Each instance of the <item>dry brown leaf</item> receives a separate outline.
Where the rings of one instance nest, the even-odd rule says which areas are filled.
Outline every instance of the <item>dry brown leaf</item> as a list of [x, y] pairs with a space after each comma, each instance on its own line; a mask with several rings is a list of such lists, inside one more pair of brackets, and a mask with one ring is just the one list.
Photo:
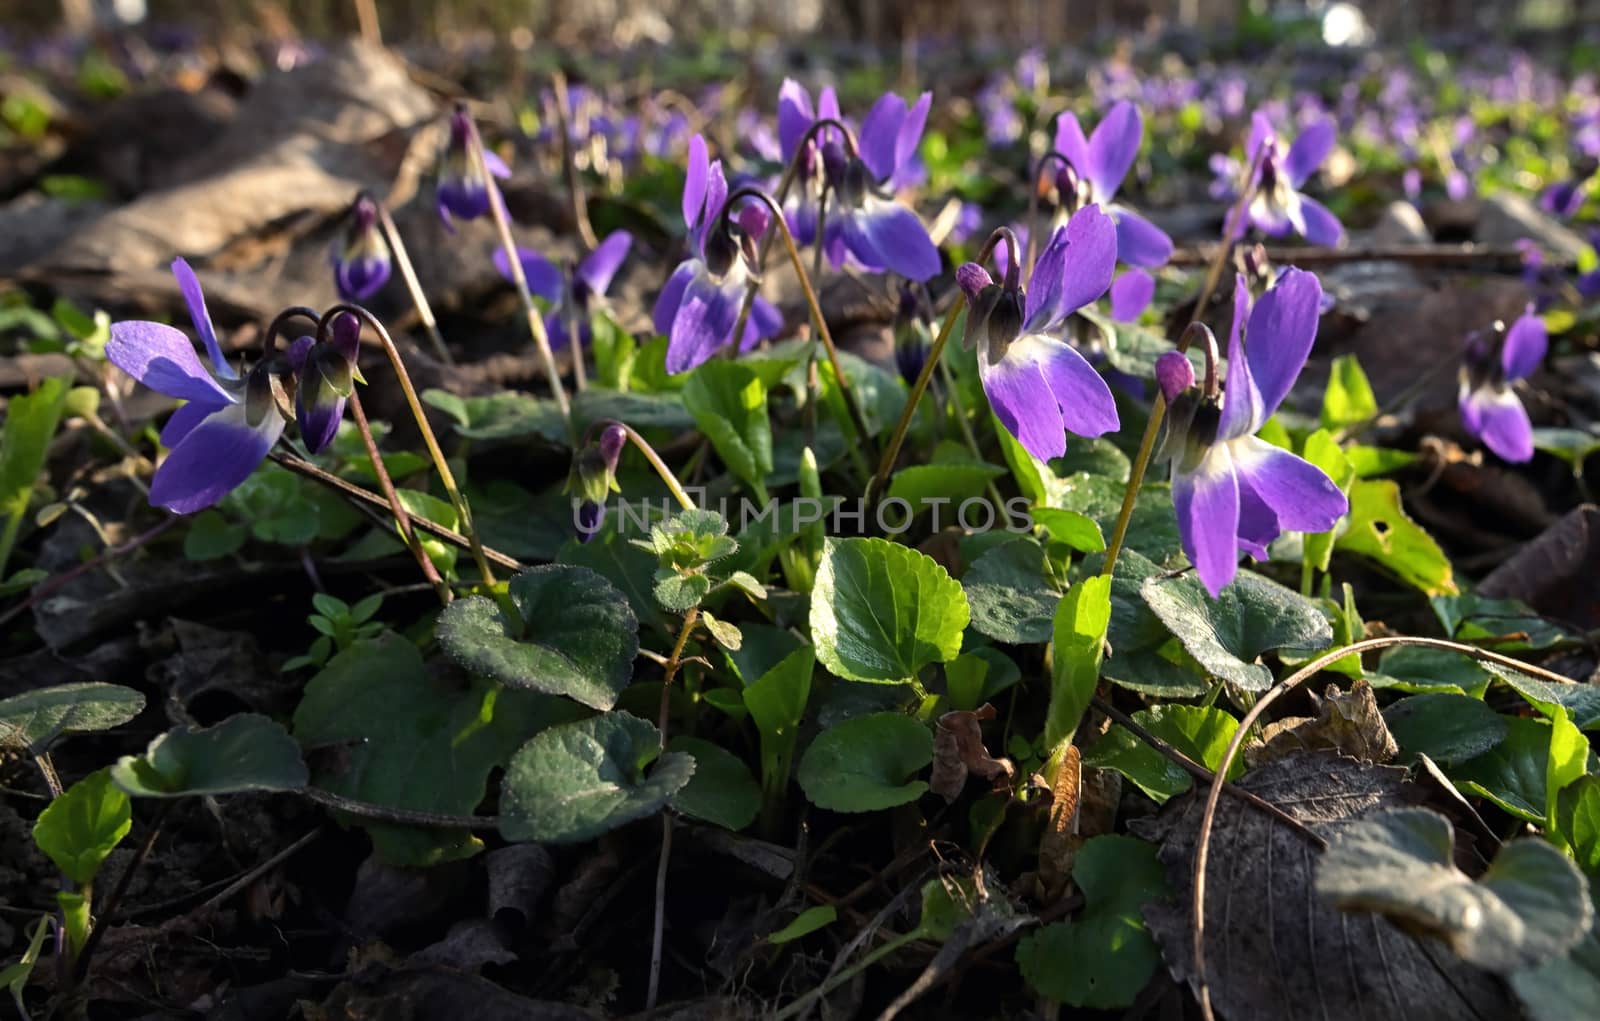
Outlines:
[[1007, 789], [1016, 769], [1008, 759], [991, 757], [983, 742], [981, 723], [996, 716], [993, 705], [986, 704], [975, 711], [954, 711], [943, 714], [939, 719], [936, 731], [933, 762], [929, 785], [932, 791], [952, 802], [959, 796], [970, 774], [991, 782], [997, 791]]
[[1274, 721], [1263, 728], [1263, 742], [1245, 749], [1246, 762], [1253, 766], [1272, 761], [1297, 751], [1323, 750], [1336, 751], [1357, 759], [1383, 764], [1393, 761], [1399, 750], [1377, 705], [1373, 690], [1367, 681], [1358, 679], [1347, 694], [1334, 684], [1321, 696], [1310, 693], [1318, 712], [1317, 717], [1293, 717]]

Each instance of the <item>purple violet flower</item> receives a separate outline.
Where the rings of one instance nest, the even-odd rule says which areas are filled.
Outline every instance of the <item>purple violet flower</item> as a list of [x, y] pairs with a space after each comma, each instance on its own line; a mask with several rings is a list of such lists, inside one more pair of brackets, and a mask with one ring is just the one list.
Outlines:
[[1530, 461], [1534, 453], [1531, 421], [1512, 384], [1531, 375], [1543, 361], [1548, 345], [1547, 330], [1531, 304], [1504, 334], [1503, 341], [1496, 352], [1493, 335], [1476, 332], [1468, 337], [1460, 378], [1458, 405], [1464, 428], [1504, 461], [1519, 463]]
[[[490, 213], [491, 182], [479, 173], [470, 152], [474, 130], [466, 109], [459, 105], [450, 116], [450, 138], [436, 188], [436, 206], [443, 223], [448, 230], [454, 231], [452, 217], [468, 220], [477, 219]], [[484, 164], [491, 175], [504, 179], [511, 176], [509, 167], [495, 154], [484, 147], [483, 152]]]
[[1087, 139], [1075, 115], [1070, 111], [1062, 113], [1057, 120], [1055, 148], [1070, 161], [1080, 180], [1087, 188], [1087, 202], [1101, 205], [1116, 224], [1119, 260], [1132, 266], [1155, 267], [1165, 264], [1171, 257], [1173, 245], [1170, 237], [1149, 221], [1113, 201], [1136, 157], [1142, 140], [1142, 116], [1134, 103], [1124, 100], [1113, 106]]
[[[688, 372], [731, 343], [754, 264], [753, 242], [766, 228], [765, 210], [752, 204], [741, 211], [735, 222], [723, 222], [722, 213], [729, 192], [720, 160], [711, 163], [703, 137], [697, 134], [690, 140], [682, 208], [689, 229], [690, 255], [673, 273], [655, 303], [653, 318], [656, 331], [667, 336], [666, 370], [673, 374]], [[755, 297], [739, 348], [746, 351], [761, 339], [776, 334], [783, 324], [780, 312], [759, 296]]]
[[1272, 238], [1294, 233], [1317, 245], [1335, 245], [1343, 234], [1342, 225], [1327, 208], [1299, 190], [1326, 158], [1336, 141], [1333, 121], [1324, 118], [1307, 127], [1290, 146], [1278, 136], [1266, 114], [1258, 112], [1253, 116], [1252, 130], [1246, 152], [1250, 165], [1256, 168], [1249, 189], [1248, 216], [1240, 218], [1235, 237], [1242, 237], [1250, 224]]
[[[563, 349], [570, 341], [569, 320], [575, 323], [581, 345], [587, 346], [591, 337], [590, 315], [592, 310], [604, 297], [612, 280], [631, 249], [632, 235], [623, 229], [610, 234], [585, 258], [576, 264], [569, 276], [537, 252], [519, 247], [517, 252], [530, 292], [547, 300], [552, 306], [545, 318], [546, 330], [553, 349]], [[512, 280], [511, 267], [502, 248], [493, 253], [493, 263], [504, 279]]]
[[377, 223], [378, 211], [375, 201], [370, 196], [360, 195], [353, 205], [341, 244], [336, 244], [331, 254], [331, 259], [337, 291], [342, 300], [357, 303], [366, 301], [384, 286], [391, 274], [391, 251]]
[[980, 380], [997, 418], [1035, 458], [1047, 460], [1065, 453], [1067, 432], [1090, 438], [1115, 430], [1119, 425], [1114, 399], [1104, 379], [1062, 336], [1068, 316], [1107, 292], [1118, 252], [1114, 221], [1097, 206], [1086, 206], [1055, 233], [1036, 263], [1026, 291], [1016, 284], [1016, 269], [1009, 270], [1004, 284], [995, 284], [983, 267], [971, 262], [960, 267], [956, 277], [969, 301], [967, 344], [977, 343]]
[[185, 515], [214, 505], [253, 473], [280, 436], [286, 423], [277, 406], [273, 375], [280, 367], [264, 361], [242, 379], [225, 361], [196, 275], [181, 257], [171, 264], [196, 330], [204, 344], [211, 364], [209, 368], [200, 361], [189, 338], [175, 327], [148, 321], [125, 321], [112, 324], [106, 350], [108, 359], [141, 383], [160, 393], [187, 401], [166, 422], [159, 441], [171, 450], [155, 473], [148, 496], [152, 504]]
[[1183, 548], [1208, 592], [1214, 597], [1235, 577], [1239, 551], [1266, 560], [1266, 547], [1285, 529], [1315, 534], [1329, 530], [1348, 509], [1347, 497], [1324, 472], [1299, 457], [1254, 436], [1286, 396], [1305, 363], [1316, 334], [1322, 291], [1315, 275], [1291, 267], [1252, 309], [1245, 279], [1238, 276], [1227, 360], [1229, 378], [1220, 393], [1213, 378], [1204, 390], [1193, 387], [1193, 373], [1184, 355], [1173, 350], [1158, 359], [1156, 375], [1172, 408], [1159, 457], [1172, 460], [1172, 494]]
[[296, 375], [295, 401], [296, 419], [303, 440], [311, 454], [320, 453], [331, 443], [336, 434], [357, 376], [357, 363], [362, 322], [354, 313], [340, 312], [329, 325], [329, 340], [319, 346], [311, 336], [298, 338], [288, 349], [288, 361]]
[[1117, 277], [1110, 287], [1111, 311], [1113, 321], [1125, 323], [1136, 323], [1154, 298], [1155, 280], [1145, 270], [1134, 268], [1126, 271]]

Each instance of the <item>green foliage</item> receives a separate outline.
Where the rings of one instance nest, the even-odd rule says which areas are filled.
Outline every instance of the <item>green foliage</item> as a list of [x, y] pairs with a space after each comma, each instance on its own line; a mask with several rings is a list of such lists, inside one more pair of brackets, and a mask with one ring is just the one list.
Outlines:
[[637, 622], [626, 598], [604, 578], [585, 568], [563, 565], [545, 565], [518, 574], [508, 582], [508, 608], [484, 596], [471, 596], [455, 600], [439, 615], [438, 638], [445, 650], [467, 669], [484, 674], [508, 686], [568, 697], [595, 709], [608, 710], [631, 679], [633, 661], [638, 651]]
[[833, 674], [850, 680], [896, 684], [914, 679], [922, 668], [932, 662], [947, 662], [957, 656], [970, 612], [962, 587], [935, 560], [912, 549], [880, 539], [831, 539], [827, 541], [811, 598], [810, 627], [818, 658]]
[[283, 672], [306, 667], [322, 667], [333, 654], [346, 651], [357, 641], [375, 639], [384, 629], [383, 623], [371, 619], [382, 605], [383, 593], [376, 593], [361, 600], [353, 606], [324, 592], [313, 595], [313, 604], [317, 611], [306, 618], [311, 627], [319, 633], [307, 654], [289, 659], [282, 667]]
[[1349, 487], [1350, 512], [1343, 530], [1335, 543], [1335, 549], [1361, 555], [1371, 559], [1406, 583], [1431, 596], [1454, 594], [1457, 590], [1450, 563], [1432, 537], [1406, 514], [1402, 507], [1399, 485], [1389, 480], [1358, 479]]
[[809, 646], [801, 646], [770, 667], [742, 690], [742, 700], [757, 728], [760, 742], [761, 786], [765, 804], [772, 808], [781, 803], [789, 781], [799, 728], [809, 698], [815, 663], [815, 650]]
[[206, 729], [182, 725], [152, 739], [144, 756], [124, 756], [109, 770], [112, 781], [133, 796], [159, 798], [240, 793], [251, 791], [290, 791], [305, 787], [309, 774], [298, 745], [279, 724], [259, 714], [238, 714]]
[[[1219, 708], [1168, 703], [1132, 713], [1132, 719], [1151, 733], [1198, 763], [1214, 771], [1219, 767], [1228, 745], [1238, 730], [1238, 720]], [[1083, 764], [1113, 769], [1125, 776], [1158, 803], [1189, 790], [1194, 781], [1187, 772], [1120, 725], [1115, 725], [1083, 757]], [[1236, 757], [1227, 775], [1234, 780], [1242, 773], [1244, 765], [1242, 757]]]
[[652, 529], [650, 540], [633, 540], [633, 544], [654, 553], [659, 565], [654, 575], [652, 593], [662, 608], [679, 614], [697, 606], [714, 590], [723, 585], [731, 585], [758, 599], [765, 598], [765, 587], [749, 573], [736, 569], [713, 575], [710, 566], [738, 553], [740, 543], [727, 535], [727, 523], [718, 512], [692, 509], [683, 511]]
[[1043, 643], [1051, 639], [1052, 621], [1062, 597], [1059, 585], [1052, 576], [1043, 548], [1029, 539], [1019, 538], [1003, 542], [977, 558], [968, 568], [961, 583], [970, 607], [972, 627], [980, 633], [1001, 642], [1013, 644]]
[[1508, 733], [1506, 719], [1475, 697], [1444, 692], [1430, 692], [1403, 698], [1385, 708], [1384, 718], [1406, 761], [1414, 761], [1418, 755], [1424, 755], [1446, 766], [1471, 759], [1488, 751], [1504, 740]]
[[1377, 416], [1379, 408], [1369, 381], [1354, 355], [1340, 355], [1333, 360], [1320, 414], [1321, 428], [1333, 432], [1363, 423]]
[[1271, 671], [1255, 662], [1258, 656], [1271, 649], [1312, 651], [1328, 647], [1333, 637], [1329, 622], [1315, 603], [1284, 587], [1252, 573], [1243, 571], [1213, 601], [1193, 573], [1176, 578], [1150, 577], [1139, 589], [1147, 605], [1198, 662], [1214, 675], [1251, 691], [1263, 691], [1274, 681]]
[[800, 939], [833, 923], [837, 918], [837, 909], [832, 905], [818, 905], [803, 911], [788, 924], [767, 936], [767, 942], [774, 945], [780, 945]]
[[1071, 739], [1089, 704], [1098, 682], [1111, 610], [1110, 596], [1111, 579], [1100, 574], [1083, 579], [1062, 599], [1054, 615], [1053, 627], [1051, 692], [1044, 733], [1046, 746], [1052, 749]]
[[624, 712], [612, 712], [547, 729], [526, 742], [512, 757], [502, 786], [500, 832], [508, 840], [563, 844], [583, 842], [658, 811], [686, 787], [696, 770], [696, 759], [686, 752], [661, 752], [659, 732], [652, 724]]
[[82, 682], [35, 689], [0, 701], [0, 748], [42, 751], [59, 736], [106, 730], [130, 721], [144, 709], [145, 699], [141, 693], [131, 688], [95, 682]]
[[0, 535], [0, 577], [4, 577], [9, 557], [27, 513], [30, 501], [41, 480], [49, 443], [54, 435], [66, 404], [70, 380], [51, 378], [42, 381], [32, 393], [11, 398], [7, 405], [4, 425], [0, 432], [0, 516], [4, 521]]
[[1028, 984], [1043, 997], [1075, 1007], [1109, 1010], [1128, 1007], [1154, 975], [1161, 962], [1160, 950], [1144, 926], [1141, 906], [1167, 895], [1164, 873], [1155, 846], [1129, 836], [1103, 835], [1088, 840], [1078, 852], [1071, 876], [1085, 897], [1083, 913], [1069, 921], [1051, 923], [1025, 937], [1017, 946], [1016, 960]]
[[772, 433], [767, 404], [767, 387], [755, 370], [743, 364], [721, 359], [711, 359], [695, 369], [683, 387], [683, 404], [726, 466], [764, 503], [767, 498], [765, 479], [773, 469]]
[[33, 828], [33, 840], [69, 880], [83, 888], [92, 884], [106, 858], [130, 831], [132, 823], [131, 799], [112, 783], [109, 768], [91, 774], [69, 787], [40, 813]]
[[762, 792], [744, 761], [713, 742], [698, 738], [679, 736], [668, 742], [667, 752], [688, 754], [694, 761], [693, 773], [687, 785], [673, 795], [672, 806], [685, 815], [704, 820], [734, 831], [742, 830], [754, 820], [762, 805]]
[[926, 726], [900, 713], [884, 712], [851, 718], [819, 734], [802, 757], [797, 777], [808, 798], [819, 807], [841, 812], [865, 812], [881, 810], [914, 801], [928, 789], [926, 781], [909, 779], [932, 762], [933, 737]]

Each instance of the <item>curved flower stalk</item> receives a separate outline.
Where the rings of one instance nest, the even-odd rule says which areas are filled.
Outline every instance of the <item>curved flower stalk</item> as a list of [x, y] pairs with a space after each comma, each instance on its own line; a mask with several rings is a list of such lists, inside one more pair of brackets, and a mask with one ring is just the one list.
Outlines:
[[1469, 336], [1460, 374], [1458, 405], [1464, 428], [1504, 461], [1519, 463], [1531, 460], [1534, 451], [1531, 422], [1525, 408], [1512, 388], [1512, 384], [1531, 375], [1540, 365], [1547, 351], [1548, 341], [1545, 326], [1530, 303], [1525, 312], [1505, 331], [1497, 352], [1494, 334], [1475, 333]]
[[1335, 129], [1332, 120], [1323, 119], [1305, 129], [1291, 146], [1280, 137], [1265, 114], [1257, 112], [1252, 119], [1252, 130], [1246, 150], [1248, 163], [1254, 169], [1247, 187], [1249, 198], [1246, 214], [1235, 227], [1234, 239], [1242, 238], [1249, 224], [1272, 238], [1294, 233], [1317, 245], [1335, 245], [1343, 234], [1342, 226], [1336, 217], [1320, 203], [1302, 193], [1300, 189], [1327, 157], [1335, 142]]
[[1064, 338], [1066, 322], [1073, 312], [1104, 295], [1110, 284], [1117, 251], [1116, 229], [1110, 217], [1097, 206], [1088, 206], [1076, 213], [1065, 227], [1058, 229], [1040, 257], [1026, 288], [1019, 286], [1016, 262], [1011, 260], [1004, 284], [995, 284], [980, 265], [970, 262], [960, 267], [956, 276], [970, 305], [966, 343], [977, 344], [980, 379], [997, 418], [1032, 455], [1044, 461], [1065, 453], [1067, 432], [1090, 438], [1117, 429], [1118, 416], [1110, 389], [1093, 367]]
[[1226, 389], [1218, 389], [1215, 342], [1204, 325], [1193, 326], [1207, 341], [1208, 372], [1203, 388], [1195, 388], [1192, 366], [1181, 352], [1168, 352], [1157, 361], [1157, 379], [1171, 408], [1159, 458], [1172, 460], [1172, 495], [1183, 548], [1212, 597], [1234, 578], [1240, 551], [1264, 561], [1268, 545], [1286, 530], [1314, 533], [1328, 531], [1349, 508], [1346, 496], [1319, 467], [1254, 436], [1284, 399], [1305, 363], [1316, 334], [1322, 291], [1315, 275], [1291, 267], [1252, 308], [1244, 277], [1237, 277], [1233, 320], [1229, 340]]
[[1116, 102], [1087, 139], [1076, 116], [1070, 110], [1058, 116], [1054, 149], [1067, 158], [1074, 170], [1084, 203], [1100, 204], [1116, 223], [1119, 260], [1131, 266], [1150, 268], [1163, 265], [1172, 257], [1173, 243], [1169, 236], [1149, 221], [1114, 201], [1118, 190], [1137, 156], [1142, 140], [1142, 115], [1130, 100]]
[[[720, 160], [710, 162], [703, 136], [696, 134], [690, 142], [682, 208], [689, 229], [690, 257], [677, 267], [658, 298], [652, 313], [656, 330], [668, 337], [666, 368], [669, 373], [683, 373], [696, 367], [732, 342], [747, 284], [757, 277], [753, 239], [760, 236], [767, 226], [765, 210], [751, 204], [740, 210], [736, 225], [722, 217], [729, 191]], [[740, 350], [747, 350], [763, 338], [776, 334], [782, 325], [782, 316], [770, 303], [757, 296], [740, 340]]]
[[501, 158], [484, 148], [482, 152], [482, 165], [487, 175], [472, 157], [474, 129], [468, 111], [458, 104], [450, 116], [450, 138], [436, 187], [436, 207], [446, 230], [454, 231], [453, 217], [465, 220], [479, 219], [491, 212], [491, 189], [487, 174], [504, 179], [511, 177], [510, 169]]
[[[570, 341], [568, 322], [574, 324], [581, 345], [587, 345], [591, 337], [590, 314], [592, 309], [603, 300], [611, 283], [631, 249], [633, 238], [626, 230], [618, 230], [609, 235], [587, 256], [576, 264], [569, 275], [535, 251], [518, 247], [517, 255], [530, 291], [551, 303], [552, 307], [544, 319], [553, 350], [563, 349]], [[497, 249], [493, 255], [494, 264], [504, 279], [513, 281], [509, 260], [504, 250]]]
[[112, 324], [106, 350], [108, 359], [141, 383], [160, 393], [187, 401], [168, 419], [159, 439], [171, 451], [158, 468], [150, 486], [150, 503], [184, 515], [211, 507], [250, 476], [282, 434], [286, 420], [287, 386], [292, 384], [292, 369], [282, 356], [269, 356], [242, 377], [225, 362], [197, 277], [181, 257], [171, 264], [194, 326], [207, 351], [210, 367], [200, 361], [189, 338], [174, 327], [150, 321], [125, 321]]
[[[801, 155], [800, 174], [810, 183], [811, 201], [801, 200], [788, 220], [799, 244], [815, 243], [818, 219], [822, 222], [822, 247], [834, 269], [847, 265], [869, 272], [891, 271], [920, 282], [938, 273], [941, 266], [938, 252], [916, 212], [896, 201], [893, 192], [915, 180], [921, 170], [915, 159], [931, 104], [931, 93], [924, 92], [913, 105], [891, 92], [880, 97], [862, 123], [858, 152], [848, 152], [844, 143], [825, 131], [819, 159], [814, 149]], [[780, 141], [785, 159], [793, 159], [811, 126], [819, 120], [839, 120], [837, 101], [831, 89], [823, 89], [813, 117], [809, 94], [793, 81], [786, 81], [780, 92], [779, 115]], [[817, 203], [826, 190], [837, 199], [820, 212]]]
[[379, 210], [375, 201], [363, 193], [353, 204], [343, 238], [331, 251], [331, 260], [337, 292], [343, 301], [363, 302], [378, 292], [390, 278], [392, 264], [391, 251], [379, 226]]

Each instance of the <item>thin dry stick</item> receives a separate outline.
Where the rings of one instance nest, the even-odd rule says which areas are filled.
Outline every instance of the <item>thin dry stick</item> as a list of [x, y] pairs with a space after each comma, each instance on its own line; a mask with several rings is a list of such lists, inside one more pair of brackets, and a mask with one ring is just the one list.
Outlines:
[[424, 327], [436, 357], [446, 365], [453, 364], [453, 359], [444, 342], [431, 307], [421, 286], [400, 233], [386, 207], [374, 197], [368, 196], [378, 212], [380, 225], [418, 316]]
[[570, 199], [574, 218], [581, 241], [586, 251], [593, 251], [599, 244], [588, 214], [586, 196], [579, 179], [569, 133], [568, 112], [569, 97], [565, 75], [559, 69], [551, 73], [551, 82], [556, 105], [556, 117], [560, 140], [564, 176]]
[[394, 808], [348, 798], [319, 788], [305, 787], [294, 792], [313, 802], [356, 817], [398, 825], [451, 830], [492, 830], [500, 828], [501, 818], [496, 816], [458, 816], [408, 809]]
[[[645, 1011], [654, 1010], [658, 999], [664, 940], [664, 903], [673, 828], [671, 813], [662, 809], [662, 844], [655, 883], [652, 946]], [[682, 663], [683, 652], [699, 618], [699, 608], [695, 607], [689, 610], [665, 667], [658, 717], [658, 733], [661, 749], [666, 748], [669, 719], [671, 685]]]
[[[282, 467], [329, 487], [350, 498], [389, 511], [391, 507], [382, 496], [330, 473], [294, 455], [274, 450], [267, 456]], [[469, 552], [472, 547], [468, 537], [420, 515], [408, 514], [412, 525]], [[524, 570], [525, 566], [517, 560], [490, 547], [482, 547], [487, 560], [514, 572]]]
[[[1408, 636], [1388, 636], [1356, 642], [1318, 657], [1265, 692], [1243, 717], [1218, 766], [1218, 774], [1225, 776], [1254, 725], [1273, 702], [1334, 662], [1346, 656], [1396, 646], [1412, 645], [1443, 649], [1460, 653], [1482, 661], [1498, 664], [1552, 683], [1573, 684], [1572, 679], [1508, 656], [1450, 640]], [[1210, 840], [1223, 785], [1213, 784], [1209, 790], [1196, 838], [1191, 909], [1193, 916], [1192, 956], [1199, 1001], [1205, 1021], [1216, 1021], [1211, 1003], [1205, 956], [1205, 931], [1204, 914], [1205, 882]]]
[[443, 580], [428, 554], [422, 547], [407, 511], [400, 499], [377, 447], [358, 395], [353, 389], [348, 402], [380, 485], [405, 543], [417, 561], [424, 576], [443, 605], [449, 605], [454, 595]]
[[469, 120], [471, 135], [469, 146], [470, 157], [489, 190], [490, 208], [501, 246], [506, 256], [514, 285], [525, 311], [531, 335], [557, 406], [571, 433], [574, 429], [570, 405], [556, 365], [543, 318], [533, 300], [511, 231], [509, 217], [499, 186], [487, 168], [482, 139], [475, 124]]
[[383, 43], [381, 34], [379, 17], [375, 0], [354, 0], [360, 36], [364, 42], [373, 47], [382, 47]]

